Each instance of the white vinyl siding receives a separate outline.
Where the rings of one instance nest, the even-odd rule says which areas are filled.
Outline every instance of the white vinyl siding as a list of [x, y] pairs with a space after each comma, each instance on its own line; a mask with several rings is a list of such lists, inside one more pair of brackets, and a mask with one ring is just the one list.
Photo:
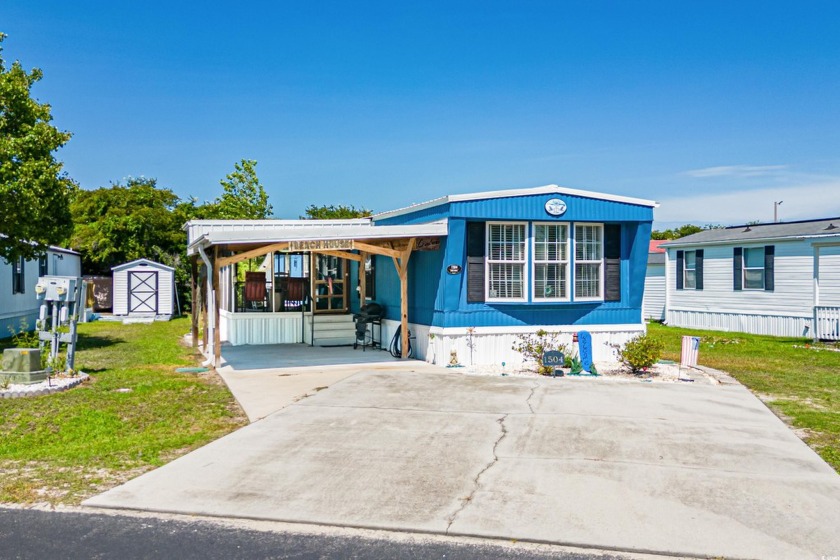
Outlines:
[[575, 262], [574, 299], [578, 301], [594, 301], [603, 299], [603, 224], [575, 224]]
[[534, 227], [533, 248], [533, 278], [533, 300], [550, 300], [567, 301], [569, 297], [569, 262], [568, 239], [569, 225], [564, 223], [535, 223]]
[[[733, 248], [736, 244], [704, 247], [704, 290], [675, 290], [676, 260], [676, 247], [668, 250], [667, 272], [668, 278], [666, 320], [670, 325], [690, 328], [726, 330], [783, 336], [810, 336], [815, 299], [814, 284], [815, 265], [813, 240], [774, 241], [774, 290], [754, 289], [733, 290]], [[819, 282], [819, 305], [840, 306], [840, 247], [820, 247]], [[762, 256], [762, 271], [764, 246], [757, 249]]]
[[648, 319], [663, 320], [665, 313], [665, 263], [660, 264], [648, 264], [645, 279], [645, 287], [643, 303], [643, 318]]
[[527, 276], [526, 265], [528, 257], [527, 250], [528, 244], [526, 223], [487, 223], [487, 261], [486, 265], [487, 287], [487, 301], [526, 301]]
[[829, 306], [840, 307], [840, 246], [820, 247], [819, 280], [819, 305], [824, 306]]
[[[18, 329], [21, 319], [25, 319], [31, 329], [34, 325], [37, 318], [40, 302], [35, 298], [34, 288], [38, 281], [40, 269], [39, 258], [24, 262], [24, 288], [23, 293], [12, 294], [13, 266], [0, 258], [0, 337], [7, 337], [10, 333], [9, 328]], [[49, 271], [51, 275], [73, 276], [77, 277], [81, 276], [80, 256], [76, 254], [48, 250], [48, 259], [51, 265]], [[57, 263], [53, 268], [52, 263]]]

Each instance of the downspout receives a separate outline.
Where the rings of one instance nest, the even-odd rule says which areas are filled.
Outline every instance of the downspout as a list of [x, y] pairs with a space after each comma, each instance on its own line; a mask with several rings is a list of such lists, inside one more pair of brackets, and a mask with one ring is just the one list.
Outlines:
[[198, 249], [199, 253], [206, 267], [207, 273], [206, 275], [207, 287], [205, 291], [207, 298], [207, 318], [209, 331], [207, 339], [208, 346], [205, 350], [205, 354], [207, 358], [201, 365], [206, 367], [214, 364], [214, 335], [216, 327], [215, 322], [215, 292], [212, 285], [212, 274], [213, 268], [208, 257], [205, 252], [203, 247], [199, 244]]

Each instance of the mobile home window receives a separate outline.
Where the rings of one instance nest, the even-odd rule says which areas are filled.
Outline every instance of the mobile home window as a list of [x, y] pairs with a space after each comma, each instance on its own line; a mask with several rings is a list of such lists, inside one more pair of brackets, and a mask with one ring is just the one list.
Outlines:
[[487, 286], [488, 300], [516, 300], [521, 301], [525, 299], [527, 248], [526, 223], [489, 223], [487, 231]]
[[755, 248], [744, 248], [743, 253], [743, 285], [744, 289], [764, 290], [765, 286], [765, 251], [764, 247], [757, 247]]
[[684, 289], [696, 289], [697, 285], [696, 284], [696, 251], [685, 251], [683, 260], [684, 266], [683, 277], [684, 281], [683, 285]]
[[575, 226], [575, 268], [574, 295], [576, 300], [598, 300], [603, 299], [603, 226], [599, 224], [580, 224]]
[[12, 269], [12, 294], [25, 293], [25, 279], [24, 275], [25, 267], [25, 261], [23, 257], [19, 257], [13, 264]]
[[534, 290], [533, 295], [534, 299], [555, 300], [568, 300], [569, 257], [568, 252], [568, 224], [535, 224], [533, 242], [534, 264]]
[[42, 255], [44, 256], [39, 257], [39, 277], [48, 276], [48, 259], [46, 255]]

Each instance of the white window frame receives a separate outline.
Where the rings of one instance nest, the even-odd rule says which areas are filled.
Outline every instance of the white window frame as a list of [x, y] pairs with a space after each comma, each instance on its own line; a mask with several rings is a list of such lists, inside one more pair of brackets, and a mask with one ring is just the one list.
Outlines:
[[[570, 246], [571, 232], [571, 226], [569, 222], [532, 222], [532, 235], [530, 241], [532, 258], [531, 267], [531, 290], [533, 302], [567, 302], [571, 300], [571, 296], [573, 289], [573, 283], [570, 268], [572, 258]], [[565, 247], [566, 259], [550, 260], [537, 260], [537, 240], [536, 231], [539, 226], [550, 226], [565, 227], [566, 229], [562, 244]], [[537, 277], [536, 268], [542, 264], [559, 264], [565, 271], [566, 295], [554, 297], [538, 297], [536, 285]]]
[[[690, 251], [684, 251], [683, 258], [683, 290], [696, 290], [697, 270], [697, 259], [696, 250], [692, 250]], [[694, 268], [688, 268], [688, 257], [689, 253], [694, 254]], [[693, 272], [693, 285], [689, 286], [688, 284], [689, 272]]]
[[[528, 302], [528, 297], [529, 285], [530, 279], [529, 275], [530, 239], [529, 222], [525, 221], [494, 221], [492, 222], [486, 222], [485, 237], [485, 299], [489, 302]], [[491, 244], [491, 230], [493, 226], [522, 226], [524, 229], [524, 234], [522, 242], [523, 246], [523, 254], [521, 260], [506, 260], [492, 259]], [[497, 297], [491, 296], [490, 290], [491, 278], [491, 267], [496, 264], [514, 264], [521, 265], [522, 269], [522, 297], [515, 298], [507, 297]]]
[[[765, 252], [766, 250], [763, 245], [758, 247], [743, 247], [741, 256], [742, 260], [742, 290], [747, 291], [765, 291], [766, 281]], [[747, 287], [747, 270], [761, 270], [762, 274], [762, 281], [760, 287]], [[761, 256], [761, 267], [747, 267], [747, 251], [753, 251], [760, 252]]]
[[[604, 272], [605, 268], [604, 247], [604, 223], [576, 222], [571, 225], [574, 229], [572, 247], [573, 251], [571, 258], [574, 265], [572, 268], [573, 273], [571, 290], [573, 295], [573, 300], [577, 302], [595, 302], [604, 300]], [[585, 260], [577, 258], [578, 233], [577, 227], [594, 227], [599, 231], [600, 259]], [[599, 270], [598, 284], [599, 292], [597, 296], [581, 297], [577, 295], [577, 265], [588, 265], [598, 264]]]

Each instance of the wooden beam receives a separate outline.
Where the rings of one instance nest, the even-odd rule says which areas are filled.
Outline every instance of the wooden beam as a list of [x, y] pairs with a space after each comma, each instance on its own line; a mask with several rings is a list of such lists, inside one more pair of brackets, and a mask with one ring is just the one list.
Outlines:
[[351, 253], [343, 251], [335, 250], [318, 250], [316, 251], [311, 251], [314, 253], [323, 254], [343, 259], [357, 261], [355, 262], [360, 262], [361, 258], [358, 254]]
[[220, 286], [220, 271], [221, 267], [218, 254], [220, 249], [216, 246], [214, 251], [214, 255], [212, 275], [212, 282], [213, 288], [212, 295], [214, 303], [214, 327], [213, 331], [214, 343], [214, 367], [219, 368], [221, 361], [221, 347], [220, 324], [220, 296], [219, 292]]
[[355, 242], [354, 244], [355, 248], [367, 252], [387, 256], [394, 258], [398, 258], [402, 255], [400, 251], [364, 242]]
[[275, 251], [282, 251], [287, 250], [289, 246], [289, 242], [279, 242], [252, 249], [238, 254], [218, 259], [219, 267], [227, 266], [252, 258], [266, 255]]

